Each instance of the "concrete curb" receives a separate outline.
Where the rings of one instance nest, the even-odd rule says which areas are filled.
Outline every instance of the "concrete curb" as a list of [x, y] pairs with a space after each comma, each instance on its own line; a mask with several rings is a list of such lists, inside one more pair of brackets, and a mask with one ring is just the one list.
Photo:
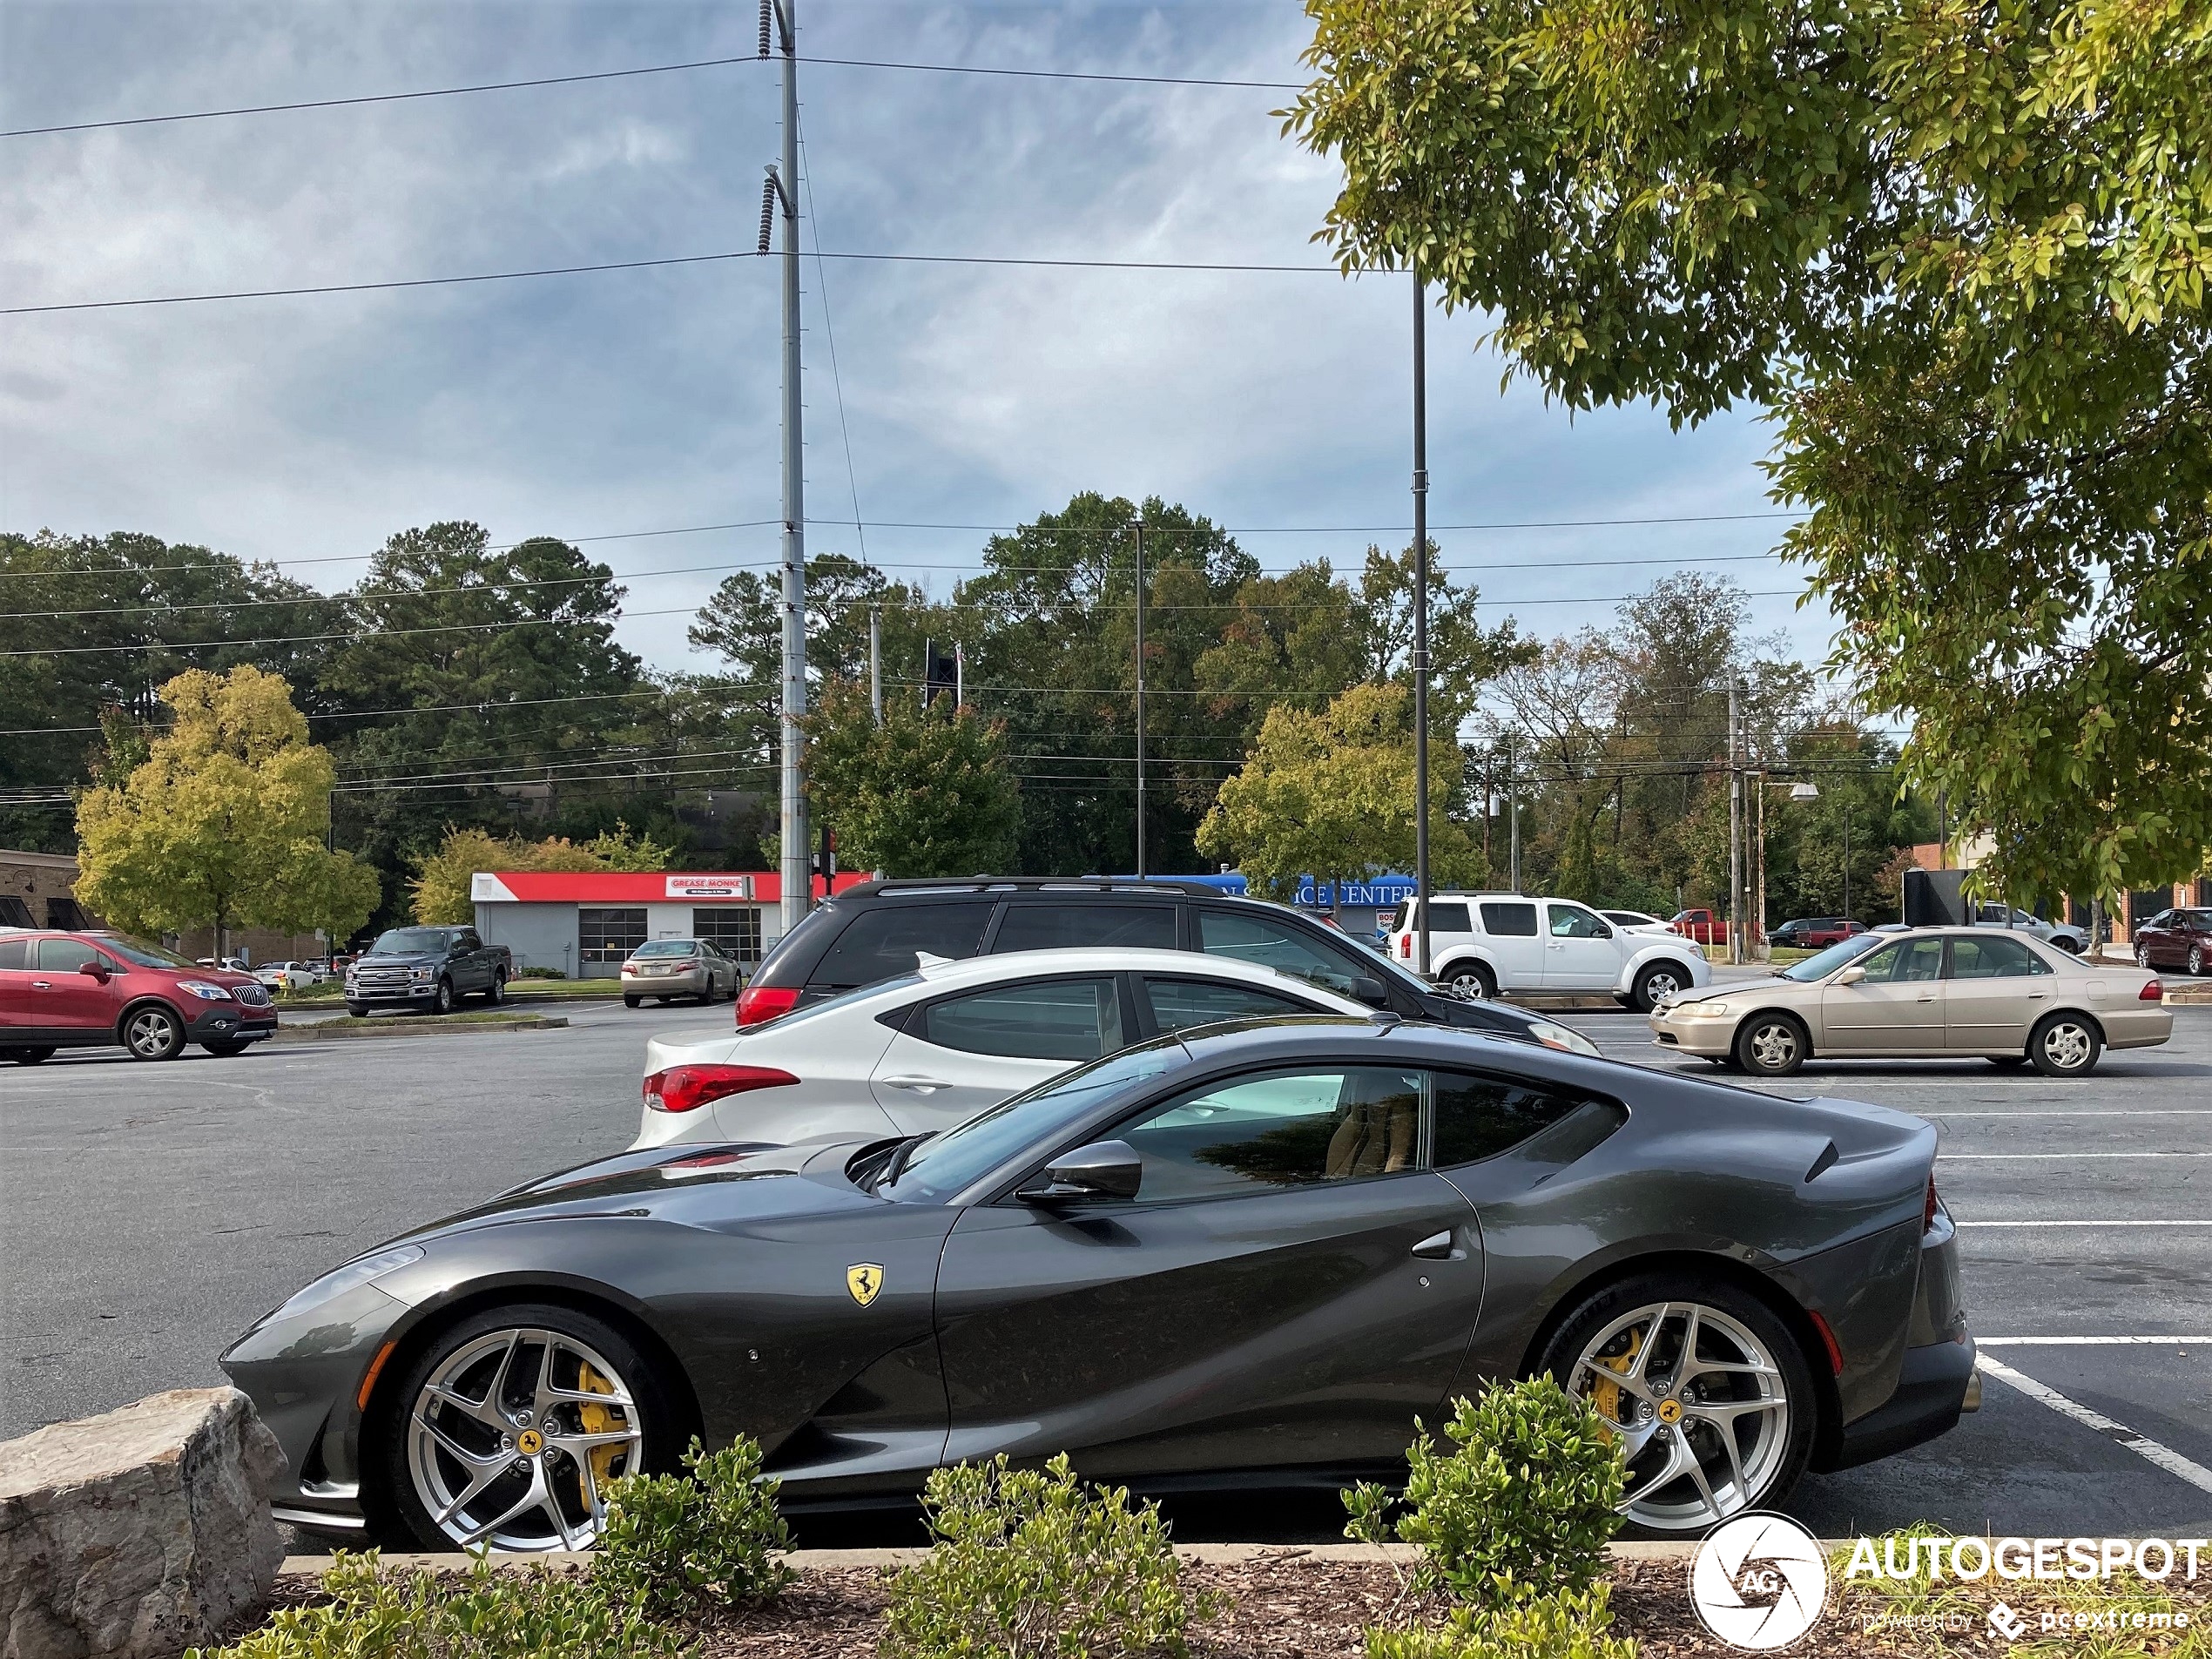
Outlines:
[[516, 1031], [567, 1028], [569, 1022], [564, 1016], [522, 1016], [497, 1021], [440, 1022], [434, 1015], [422, 1019], [395, 1018], [361, 1027], [340, 1027], [324, 1022], [280, 1027], [273, 1041], [320, 1041], [393, 1036], [418, 1038], [430, 1036], [478, 1034], [484, 1035]]
[[2199, 982], [2179, 987], [2169, 987], [2164, 993], [2163, 1000], [2165, 1006], [2212, 1006], [2212, 982]]
[[[1378, 1546], [1347, 1542], [1318, 1545], [1211, 1543], [1175, 1546], [1178, 1559], [1197, 1565], [1233, 1566], [1309, 1558], [1324, 1564], [1410, 1563], [1418, 1558], [1419, 1549], [1410, 1545]], [[896, 1568], [927, 1557], [928, 1550], [920, 1546], [861, 1548], [797, 1550], [783, 1558], [795, 1570]], [[1689, 1561], [1698, 1546], [1695, 1541], [1619, 1541], [1608, 1548], [1615, 1561]], [[389, 1566], [464, 1572], [475, 1558], [462, 1553], [387, 1554], [381, 1559]], [[491, 1559], [502, 1566], [545, 1565], [557, 1570], [574, 1570], [591, 1560], [589, 1552], [549, 1552], [527, 1555], [495, 1554]], [[330, 1566], [327, 1556], [298, 1555], [286, 1557], [281, 1570], [287, 1575], [320, 1574]], [[1823, 1541], [1830, 1548], [1840, 1547], [1833, 1541]]]

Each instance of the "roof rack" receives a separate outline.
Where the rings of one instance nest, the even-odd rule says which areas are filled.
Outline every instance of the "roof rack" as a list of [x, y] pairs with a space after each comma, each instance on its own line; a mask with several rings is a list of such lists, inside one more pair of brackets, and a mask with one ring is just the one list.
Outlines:
[[858, 883], [836, 894], [839, 899], [883, 893], [968, 891], [1169, 893], [1218, 899], [1236, 897], [1204, 882], [1170, 879], [1049, 876], [1006, 876], [981, 873], [969, 877], [888, 878]]

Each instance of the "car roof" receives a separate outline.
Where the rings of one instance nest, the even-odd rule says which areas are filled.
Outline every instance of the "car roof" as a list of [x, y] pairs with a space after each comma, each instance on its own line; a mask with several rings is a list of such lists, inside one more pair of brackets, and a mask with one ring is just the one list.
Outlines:
[[919, 969], [918, 977], [934, 990], [1019, 978], [1040, 978], [1074, 973], [1143, 972], [1227, 981], [1319, 998], [1363, 1022], [1370, 1012], [1366, 1007], [1313, 982], [1264, 965], [1221, 954], [1130, 947], [1081, 947], [1005, 953], [955, 960], [934, 961]]
[[1248, 898], [1196, 880], [1094, 877], [1017, 877], [980, 873], [968, 878], [888, 878], [857, 883], [835, 894], [834, 901], [840, 904], [882, 897], [921, 896], [954, 898], [1001, 897], [1010, 894], [1035, 893], [1069, 895], [1103, 894], [1196, 897], [1251, 902]]

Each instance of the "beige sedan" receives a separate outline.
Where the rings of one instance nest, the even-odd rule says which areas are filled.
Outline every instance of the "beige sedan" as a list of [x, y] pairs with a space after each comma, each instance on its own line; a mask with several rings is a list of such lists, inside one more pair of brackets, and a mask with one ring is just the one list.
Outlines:
[[2001, 1065], [2031, 1063], [2048, 1076], [2074, 1077], [2090, 1072], [2102, 1051], [2167, 1042], [2173, 1028], [2158, 978], [2138, 968], [2096, 965], [2074, 957], [2023, 933], [1946, 927], [1857, 935], [1765, 979], [1728, 981], [1669, 1000], [1648, 1016], [1658, 1044], [1770, 1077], [1792, 1073], [1809, 1058], [1986, 1057]]
[[649, 996], [664, 1003], [685, 995], [711, 1005], [724, 993], [734, 998], [744, 984], [744, 972], [738, 962], [723, 953], [712, 941], [696, 938], [648, 941], [631, 951], [619, 969], [624, 1006], [636, 1009]]

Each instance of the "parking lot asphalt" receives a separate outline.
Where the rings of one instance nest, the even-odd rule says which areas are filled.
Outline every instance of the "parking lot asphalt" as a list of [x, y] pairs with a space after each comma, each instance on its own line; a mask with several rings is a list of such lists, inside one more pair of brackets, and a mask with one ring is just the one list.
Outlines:
[[[314, 1275], [399, 1231], [532, 1176], [615, 1151], [635, 1134], [642, 1043], [650, 1032], [726, 1029], [729, 1009], [570, 1006], [567, 1029], [427, 1039], [266, 1045], [235, 1059], [135, 1065], [114, 1050], [64, 1054], [37, 1068], [0, 1067], [0, 1438], [111, 1408], [160, 1388], [220, 1382], [215, 1357], [239, 1330]], [[1943, 1134], [1939, 1186], [1962, 1229], [1969, 1313], [1988, 1361], [1982, 1411], [1933, 1445], [1865, 1468], [1806, 1480], [1788, 1507], [1827, 1536], [1919, 1522], [2018, 1534], [2212, 1533], [2212, 1008], [2183, 1008], [2168, 1047], [2108, 1056], [2091, 1079], [2067, 1083], [1973, 1062], [1816, 1063], [1770, 1092], [1865, 1098], [1929, 1117]], [[1318, 1541], [1334, 1535], [1341, 1516], [1326, 1497], [1174, 1505], [1179, 1537]], [[1614, 1058], [1700, 1075], [1709, 1067], [1655, 1049], [1640, 1017], [1610, 1013], [1563, 1015]], [[906, 1541], [888, 1521], [807, 1527], [808, 1542]]]

